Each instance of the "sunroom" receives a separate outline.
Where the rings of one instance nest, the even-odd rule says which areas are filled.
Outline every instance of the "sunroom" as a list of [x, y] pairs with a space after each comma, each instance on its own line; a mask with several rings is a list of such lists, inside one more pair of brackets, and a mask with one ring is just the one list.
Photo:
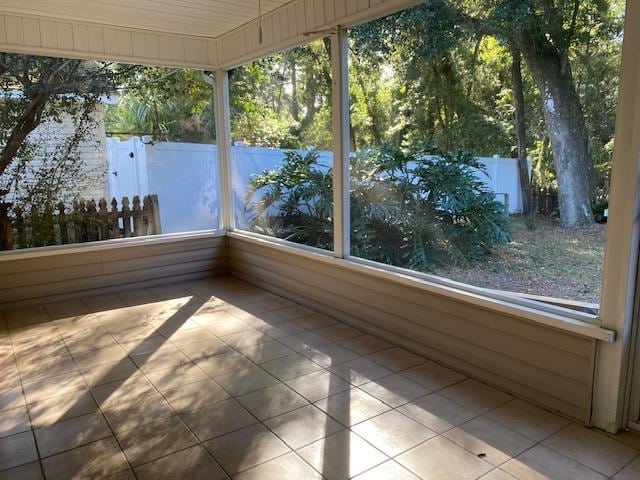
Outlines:
[[275, 479], [640, 479], [640, 347], [638, 301], [640, 134], [640, 5], [638, 1], [296, 0], [155, 0], [96, 2], [73, 0], [0, 1], [0, 363], [0, 479], [138, 478]]

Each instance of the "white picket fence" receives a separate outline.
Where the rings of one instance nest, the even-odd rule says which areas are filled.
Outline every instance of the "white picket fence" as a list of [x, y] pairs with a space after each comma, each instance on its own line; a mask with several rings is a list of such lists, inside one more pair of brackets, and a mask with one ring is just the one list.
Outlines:
[[[172, 142], [144, 143], [138, 136], [126, 141], [110, 138], [106, 142], [109, 176], [110, 197], [121, 198], [154, 194], [158, 196], [163, 233], [173, 233], [214, 228], [218, 226], [219, 213], [218, 204], [218, 189], [217, 146], [210, 144], [176, 143]], [[243, 213], [246, 192], [251, 175], [272, 169], [277, 169], [281, 164], [286, 150], [238, 145], [232, 147], [231, 165], [233, 196], [237, 226], [248, 227], [248, 220]], [[492, 191], [500, 201], [505, 201], [511, 214], [523, 211], [517, 163], [516, 159], [493, 156], [477, 159], [485, 166], [486, 174], [478, 171], [478, 178]], [[332, 152], [320, 151], [320, 162], [328, 166], [332, 165]]]

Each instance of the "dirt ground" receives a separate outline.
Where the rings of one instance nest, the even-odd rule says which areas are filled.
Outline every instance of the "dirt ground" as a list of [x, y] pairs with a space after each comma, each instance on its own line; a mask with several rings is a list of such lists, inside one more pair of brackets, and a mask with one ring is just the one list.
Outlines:
[[[435, 274], [451, 279], [478, 286], [523, 293], [595, 303], [599, 303], [600, 297], [606, 226], [597, 224], [589, 227], [566, 230], [560, 227], [557, 219], [545, 217], [536, 217], [533, 222], [528, 222], [522, 217], [514, 216], [512, 220], [512, 241], [507, 245], [498, 247], [493, 255], [477, 265], [441, 270]], [[533, 229], [527, 227], [527, 223], [533, 224]]]

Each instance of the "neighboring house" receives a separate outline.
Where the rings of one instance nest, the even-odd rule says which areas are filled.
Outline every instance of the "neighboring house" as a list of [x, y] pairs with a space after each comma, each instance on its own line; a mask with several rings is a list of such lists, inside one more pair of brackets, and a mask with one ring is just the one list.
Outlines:
[[[106, 140], [106, 134], [104, 114], [105, 105], [117, 103], [118, 97], [104, 97], [94, 112], [95, 126], [79, 146], [80, 160], [82, 165], [78, 191], [72, 189], [68, 192], [61, 192], [61, 197], [73, 197], [77, 195], [86, 200], [93, 199], [97, 201], [101, 198], [109, 196], [109, 185], [107, 169]], [[72, 117], [64, 115], [61, 122], [47, 121], [40, 125], [29, 135], [28, 139], [37, 141], [43, 148], [42, 154], [30, 163], [30, 169], [37, 169], [42, 167], [44, 161], [49, 155], [53, 155], [59, 144], [74, 133], [75, 127]], [[12, 193], [7, 196], [8, 201], [12, 199]], [[24, 180], [29, 181], [29, 176]]]

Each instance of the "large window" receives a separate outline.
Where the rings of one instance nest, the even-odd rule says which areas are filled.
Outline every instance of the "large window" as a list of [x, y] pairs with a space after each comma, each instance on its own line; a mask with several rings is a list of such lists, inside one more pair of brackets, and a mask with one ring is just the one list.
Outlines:
[[0, 79], [0, 248], [5, 250], [88, 242], [121, 238], [217, 229], [219, 225], [217, 162], [212, 88], [209, 80], [199, 71], [0, 53], [3, 74]]
[[352, 156], [351, 165], [351, 255], [497, 291], [595, 313], [600, 295], [623, 22], [623, 1], [531, 2], [460, 2], [430, 1], [396, 15], [349, 30]]
[[231, 165], [235, 222], [237, 228], [329, 250], [333, 248], [333, 212], [331, 110], [331, 83], [330, 44], [327, 38], [249, 64], [230, 72], [230, 91], [232, 142]]

